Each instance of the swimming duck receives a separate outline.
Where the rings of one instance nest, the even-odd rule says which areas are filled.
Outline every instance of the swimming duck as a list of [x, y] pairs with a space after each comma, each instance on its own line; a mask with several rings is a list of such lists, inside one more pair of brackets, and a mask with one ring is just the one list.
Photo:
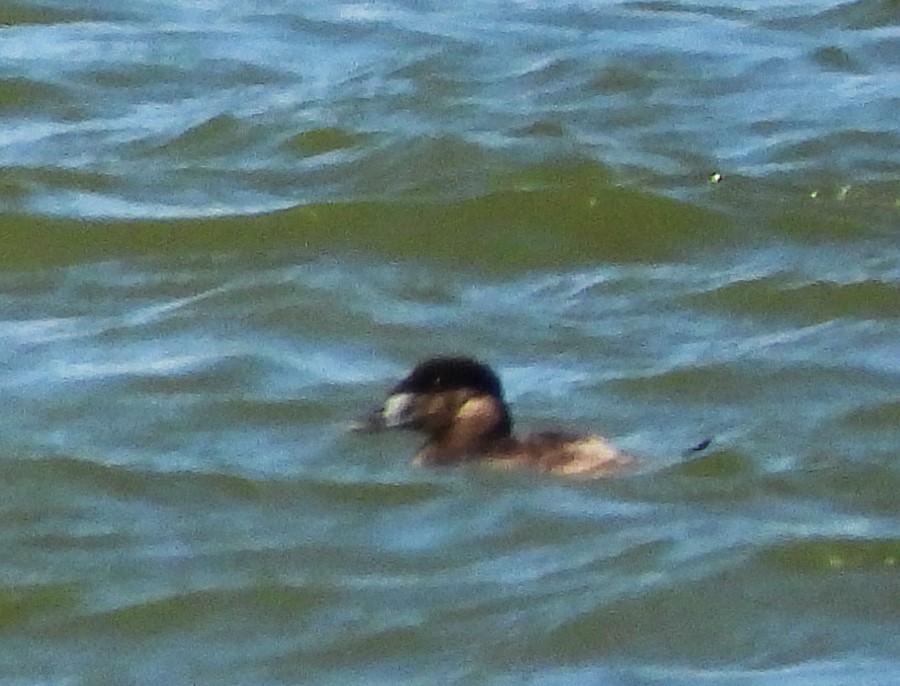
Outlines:
[[635, 465], [635, 459], [617, 449], [602, 437], [577, 435], [559, 432], [543, 432], [517, 438], [512, 435], [512, 421], [499, 378], [489, 366], [469, 357], [433, 357], [422, 362], [392, 388], [382, 407], [354, 426], [356, 430], [408, 429], [425, 433], [426, 439], [413, 460], [418, 465], [449, 465], [471, 462], [485, 463], [497, 467], [531, 467], [543, 471], [567, 476], [602, 477], [618, 473]]

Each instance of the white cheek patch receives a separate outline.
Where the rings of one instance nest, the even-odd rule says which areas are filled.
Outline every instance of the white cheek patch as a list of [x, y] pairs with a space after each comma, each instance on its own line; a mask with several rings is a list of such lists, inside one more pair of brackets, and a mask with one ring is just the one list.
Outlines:
[[384, 405], [382, 412], [383, 419], [387, 427], [402, 427], [410, 421], [413, 404], [414, 395], [410, 393], [398, 393], [388, 397]]
[[496, 404], [494, 400], [487, 396], [479, 396], [465, 401], [457, 413], [456, 420], [485, 420], [490, 421], [496, 419]]

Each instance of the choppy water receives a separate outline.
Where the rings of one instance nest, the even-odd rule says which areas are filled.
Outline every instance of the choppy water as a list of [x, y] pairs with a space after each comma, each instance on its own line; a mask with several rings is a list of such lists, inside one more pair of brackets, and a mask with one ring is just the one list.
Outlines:
[[[509, 2], [183, 2], [93, 3], [17, 0], [0, 5], [0, 637], [0, 683], [321, 684], [895, 684], [900, 678], [900, 184], [900, 8], [897, 3]], [[598, 484], [470, 470], [418, 470], [408, 465], [415, 439], [348, 435], [344, 428], [419, 358], [445, 350], [481, 356], [500, 371], [519, 426], [591, 428], [645, 458], [640, 473]], [[716, 437], [710, 451], [688, 463], [679, 451], [707, 434]]]

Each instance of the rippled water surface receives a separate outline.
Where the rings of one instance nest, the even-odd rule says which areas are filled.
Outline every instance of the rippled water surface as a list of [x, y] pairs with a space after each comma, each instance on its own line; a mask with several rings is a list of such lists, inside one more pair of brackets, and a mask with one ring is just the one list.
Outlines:
[[[7, 0], [0, 8], [0, 608], [0, 684], [322, 684], [896, 684], [900, 678], [900, 72], [900, 6], [890, 1], [707, 4], [703, 2], [137, 2]], [[422, 470], [408, 464], [417, 442], [409, 435], [359, 436], [345, 429], [420, 358], [449, 350], [481, 357], [496, 367], [521, 430], [562, 426], [601, 432], [643, 459], [637, 473], [597, 483], [469, 469]], [[712, 446], [689, 460], [681, 451], [708, 435]]]

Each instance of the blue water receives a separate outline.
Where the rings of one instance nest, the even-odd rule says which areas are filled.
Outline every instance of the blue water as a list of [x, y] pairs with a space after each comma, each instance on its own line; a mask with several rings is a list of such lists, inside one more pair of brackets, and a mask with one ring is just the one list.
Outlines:
[[[91, 3], [14, 0], [0, 9], [0, 435], [0, 684], [284, 684], [895, 684], [900, 678], [900, 507], [900, 330], [898, 9], [896, 3], [514, 2], [192, 2]], [[596, 483], [468, 468], [430, 471], [409, 464], [418, 440], [411, 435], [359, 436], [346, 429], [419, 360], [439, 351], [475, 355], [496, 367], [519, 428], [597, 431], [641, 458], [636, 473]], [[708, 435], [712, 447], [688, 460], [681, 451]]]

